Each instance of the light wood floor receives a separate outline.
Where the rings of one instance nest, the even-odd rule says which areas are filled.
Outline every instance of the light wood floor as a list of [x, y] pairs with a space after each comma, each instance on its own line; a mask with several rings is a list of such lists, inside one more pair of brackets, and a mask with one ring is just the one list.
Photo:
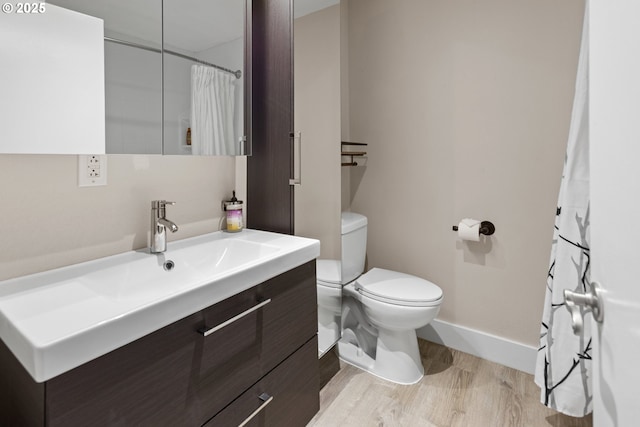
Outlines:
[[385, 381], [342, 362], [339, 371], [320, 392], [320, 411], [306, 427], [422, 426], [507, 427], [530, 427], [545, 426], [579, 427], [592, 425], [591, 417], [573, 418], [560, 414], [545, 407], [539, 403], [540, 390], [535, 384], [531, 375], [423, 340], [419, 340], [425, 375], [419, 383], [411, 386], [402, 386]]

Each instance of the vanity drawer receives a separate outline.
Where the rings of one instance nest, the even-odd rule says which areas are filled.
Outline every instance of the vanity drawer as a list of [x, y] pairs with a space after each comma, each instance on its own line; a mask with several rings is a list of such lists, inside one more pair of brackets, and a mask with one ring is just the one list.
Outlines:
[[315, 337], [273, 370], [258, 383], [239, 397], [205, 425], [205, 427], [220, 427], [237, 426], [249, 418], [252, 418], [245, 426], [285, 426], [290, 427], [305, 426], [319, 409], [319, 397], [318, 393], [319, 385], [317, 349], [317, 337]]
[[[166, 425], [200, 426], [221, 410], [314, 336], [317, 330], [317, 315], [315, 261], [312, 261], [161, 329], [110, 353], [46, 382], [46, 418], [48, 426], [90, 425], [94, 426], [123, 425], [161, 426]], [[235, 319], [209, 336], [203, 336], [202, 331]]]
[[317, 313], [315, 261], [277, 277], [233, 298], [229, 305], [220, 309], [217, 305], [204, 311], [204, 324], [210, 327], [218, 325], [240, 313], [248, 313], [234, 322], [206, 337], [200, 339], [201, 346], [196, 349], [194, 356], [194, 369], [192, 378], [193, 394], [189, 401], [196, 413], [201, 408], [206, 408], [202, 413], [209, 416], [201, 420], [203, 423], [274, 368], [317, 333]]

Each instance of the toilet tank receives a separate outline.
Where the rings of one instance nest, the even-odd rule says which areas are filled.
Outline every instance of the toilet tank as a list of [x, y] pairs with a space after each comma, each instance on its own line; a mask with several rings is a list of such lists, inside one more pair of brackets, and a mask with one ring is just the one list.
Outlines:
[[342, 273], [342, 283], [346, 284], [354, 280], [364, 272], [367, 238], [367, 218], [360, 214], [349, 212], [343, 212], [341, 219], [341, 245], [342, 253], [341, 257]]

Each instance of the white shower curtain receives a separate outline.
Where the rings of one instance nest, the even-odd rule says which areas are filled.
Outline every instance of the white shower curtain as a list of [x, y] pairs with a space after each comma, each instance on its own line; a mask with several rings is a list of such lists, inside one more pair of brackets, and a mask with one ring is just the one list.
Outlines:
[[234, 122], [235, 100], [235, 76], [230, 73], [211, 67], [202, 65], [193, 65], [191, 71], [191, 129], [192, 153], [198, 155], [232, 155], [237, 154]]
[[541, 331], [540, 346], [537, 357], [535, 380], [541, 389], [541, 400], [543, 404], [568, 415], [581, 417], [592, 411], [592, 390], [591, 377], [592, 367], [591, 314], [585, 318], [583, 332], [577, 336], [572, 333], [570, 312], [564, 303], [563, 290], [568, 289], [573, 291], [584, 292], [591, 289], [590, 274], [589, 225], [589, 157], [588, 122], [588, 3], [585, 15], [573, 108], [566, 155], [558, 202]]

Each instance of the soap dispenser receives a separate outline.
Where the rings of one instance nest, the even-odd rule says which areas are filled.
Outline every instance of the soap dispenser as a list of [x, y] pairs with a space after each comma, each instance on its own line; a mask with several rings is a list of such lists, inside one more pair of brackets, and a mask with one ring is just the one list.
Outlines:
[[229, 200], [223, 201], [223, 209], [226, 213], [227, 232], [240, 232], [243, 228], [243, 202], [237, 199], [235, 195], [235, 191], [233, 191], [233, 197]]

